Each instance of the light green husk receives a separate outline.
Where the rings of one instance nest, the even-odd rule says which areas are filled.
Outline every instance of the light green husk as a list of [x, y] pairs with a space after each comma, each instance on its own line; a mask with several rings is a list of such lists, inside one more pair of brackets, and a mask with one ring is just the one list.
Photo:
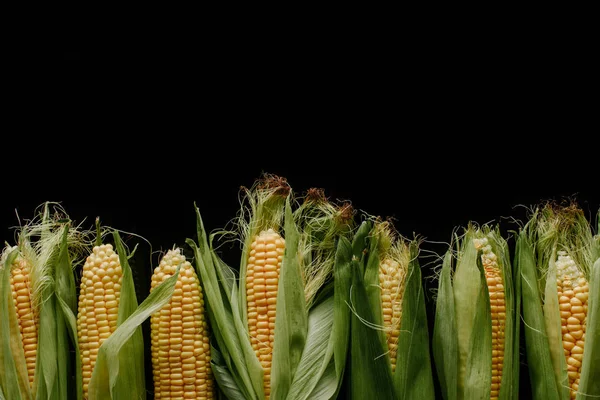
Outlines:
[[237, 224], [242, 228], [243, 248], [238, 283], [232, 270], [217, 256], [207, 235], [197, 208], [198, 245], [188, 238], [187, 243], [194, 249], [197, 272], [202, 277], [214, 339], [212, 344], [218, 355], [213, 361], [213, 371], [217, 382], [231, 398], [264, 399], [263, 370], [251, 346], [247, 325], [245, 280], [246, 264], [251, 243], [259, 232], [270, 228], [285, 236], [286, 246], [279, 277], [271, 383], [271, 399], [311, 399], [317, 393], [324, 398], [333, 398], [339, 389], [343, 367], [337, 363], [334, 337], [346, 334], [342, 329], [334, 327], [334, 310], [333, 285], [323, 288], [335, 272], [333, 266], [338, 236], [349, 231], [350, 221], [332, 221], [341, 212], [322, 203], [304, 204], [294, 213], [292, 209], [294, 203], [289, 193], [289, 187], [280, 178], [267, 176], [268, 182], [259, 183], [246, 193], [246, 205]]
[[349, 236], [354, 228], [353, 209], [349, 203], [344, 203], [339, 206], [328, 201], [322, 189], [309, 189], [304, 201], [293, 213], [294, 219], [300, 233], [298, 249], [307, 307], [309, 309], [313, 306], [320, 289], [332, 280], [337, 242], [340, 236]]
[[[349, 317], [345, 318], [349, 332], [348, 369], [345, 373], [346, 391], [350, 399], [377, 398], [390, 398], [409, 399], [413, 398], [434, 399], [434, 394], [428, 338], [428, 332], [424, 296], [418, 259], [418, 242], [408, 243], [396, 236], [388, 223], [365, 221], [360, 227], [353, 240], [351, 254], [341, 246], [338, 250], [339, 257], [336, 261], [343, 266], [349, 264], [351, 271], [347, 287], [346, 308], [336, 308], [335, 312], [344, 313]], [[396, 370], [392, 373], [383, 320], [379, 275], [380, 262], [390, 257], [398, 262], [405, 271], [403, 285], [402, 315], [398, 343]]]
[[[138, 306], [128, 254], [118, 232], [114, 230], [113, 235], [116, 253], [118, 254], [122, 272], [121, 292], [118, 311], [117, 328], [109, 338], [100, 346], [97, 359], [89, 385], [88, 394], [90, 400], [99, 399], [146, 399], [146, 393], [144, 371], [144, 352], [141, 326], [135, 324], [143, 321], [142, 317], [148, 312]], [[170, 298], [172, 291], [163, 288], [166, 292], [156, 302], [150, 301], [146, 304], [149, 309], [154, 309], [160, 303], [159, 310]], [[137, 311], [139, 316], [130, 320], [124, 328], [118, 330]], [[112, 339], [118, 332], [120, 332], [116, 339]]]
[[598, 335], [598, 298], [600, 290], [598, 286], [597, 269], [600, 248], [598, 236], [594, 236], [590, 225], [581, 209], [574, 204], [567, 206], [546, 204], [534, 210], [528, 223], [522, 228], [518, 238], [515, 262], [522, 284], [523, 306], [523, 317], [525, 329], [527, 358], [529, 362], [530, 380], [534, 399], [558, 399], [565, 400], [570, 398], [566, 362], [563, 351], [562, 335], [557, 292], [555, 263], [559, 251], [564, 251], [574, 260], [577, 267], [588, 281], [589, 291], [586, 338], [582, 369], [577, 399], [586, 399], [600, 396], [600, 385], [595, 377], [600, 376], [599, 364], [600, 354]]
[[[443, 398], [447, 400], [461, 399], [482, 399], [490, 397], [492, 368], [492, 327], [489, 295], [480, 253], [473, 244], [474, 239], [486, 238], [497, 260], [504, 283], [506, 314], [504, 359], [499, 399], [516, 399], [518, 395], [519, 362], [518, 353], [519, 334], [518, 325], [518, 314], [515, 301], [517, 288], [513, 282], [507, 244], [498, 231], [487, 226], [478, 228], [470, 224], [463, 236], [456, 238], [457, 252], [456, 257], [451, 250], [446, 253], [440, 275], [433, 343], [433, 350]], [[456, 258], [454, 270], [452, 261]]]
[[[71, 356], [71, 349], [77, 353], [76, 334], [74, 322], [76, 309], [76, 290], [71, 261], [71, 257], [77, 257], [86, 246], [85, 233], [72, 226], [62, 209], [55, 204], [53, 215], [51, 209], [52, 203], [45, 203], [40, 214], [34, 219], [19, 230], [19, 245], [14, 248], [7, 248], [3, 256], [4, 264], [2, 275], [1, 292], [8, 294], [10, 298], [0, 302], [1, 312], [6, 313], [13, 305], [8, 279], [12, 262], [17, 256], [25, 258], [31, 267], [32, 302], [38, 311], [39, 325], [36, 364], [32, 391], [29, 386], [20, 336], [15, 315], [11, 312], [3, 319], [0, 338], [3, 342], [2, 361], [4, 373], [0, 373], [0, 385], [4, 394], [11, 399], [60, 399], [76, 397], [78, 386]], [[79, 367], [76, 360], [75, 368]]]

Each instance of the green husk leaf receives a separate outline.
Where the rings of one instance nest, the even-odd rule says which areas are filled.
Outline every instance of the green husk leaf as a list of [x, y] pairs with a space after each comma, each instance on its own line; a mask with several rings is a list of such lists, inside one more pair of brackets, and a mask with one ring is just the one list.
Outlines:
[[[520, 359], [520, 352], [521, 332], [520, 325], [522, 318], [521, 314], [522, 306], [522, 282], [519, 271], [516, 265], [513, 264], [513, 270], [512, 277], [514, 285], [515, 314], [512, 320], [514, 336], [513, 341], [513, 379], [520, 378], [520, 368], [521, 364]], [[513, 385], [512, 399], [516, 399], [519, 397], [520, 385]], [[508, 248], [504, 254], [508, 261], [509, 256], [510, 258]], [[507, 396], [511, 394], [508, 392]]]
[[[213, 263], [213, 258], [209, 253], [210, 249], [200, 213], [198, 207], [195, 207], [197, 223], [198, 246], [193, 240], [189, 239], [185, 242], [194, 250], [197, 274], [201, 277], [201, 280], [208, 305], [207, 309], [212, 331], [225, 362], [239, 389], [247, 399], [264, 399], [263, 378], [263, 370], [251, 346], [247, 330], [243, 323], [239, 305], [234, 302], [240, 297], [237, 289], [237, 285], [233, 284], [222, 287], [218, 275], [217, 269], [224, 267], [224, 263]], [[231, 290], [230, 296], [222, 296], [224, 290]]]
[[525, 333], [527, 359], [533, 399], [542, 400], [559, 400], [558, 388], [551, 358], [542, 307], [541, 296], [537, 283], [536, 265], [534, 251], [526, 230], [522, 230], [518, 236], [515, 255], [515, 273], [516, 279], [521, 281], [521, 290], [523, 310], [522, 315]]
[[458, 395], [458, 339], [455, 312], [455, 303], [451, 277], [452, 259], [452, 254], [450, 250], [445, 255], [439, 281], [439, 285], [436, 303], [436, 308], [432, 347], [437, 372], [439, 379], [442, 395], [445, 400], [456, 400]]
[[[370, 236], [372, 227], [372, 222], [364, 221], [359, 227], [353, 239], [352, 244], [352, 256], [358, 260], [362, 260], [365, 256], [367, 252], [369, 236]], [[361, 276], [364, 276], [365, 271], [365, 267], [361, 262], [360, 269]]]
[[[66, 393], [62, 393], [64, 386], [60, 381], [64, 375], [57, 378], [57, 371], [61, 369], [60, 364], [65, 361], [64, 356], [58, 351], [59, 336], [63, 331], [62, 311], [57, 318], [56, 276], [55, 271], [57, 255], [54, 240], [59, 234], [62, 240], [62, 235], [55, 230], [51, 229], [49, 203], [45, 203], [40, 232], [40, 253], [44, 253], [37, 262], [37, 266], [48, 283], [39, 288], [39, 313], [39, 326], [44, 328], [38, 331], [38, 349], [36, 361], [34, 386], [37, 399], [53, 399], [66, 397]], [[34, 269], [32, 265], [32, 275]], [[34, 227], [32, 231], [38, 228]]]
[[394, 378], [394, 385], [400, 399], [410, 400], [415, 398], [424, 399], [435, 399], [429, 347], [429, 338], [424, 293], [421, 278], [421, 272], [418, 260], [418, 246], [416, 242], [411, 242], [410, 251], [411, 260], [408, 266], [408, 274], [402, 304], [401, 332], [398, 341], [397, 360]]
[[286, 243], [284, 256], [280, 274], [280, 282], [277, 295], [277, 311], [275, 325], [275, 336], [271, 374], [272, 384], [272, 395], [274, 399], [286, 399], [306, 342], [308, 324], [308, 318], [303, 284], [298, 255], [299, 233], [294, 222], [290, 204], [288, 199], [285, 209], [285, 231]]
[[316, 296], [323, 297], [319, 295], [322, 287], [331, 281], [335, 259], [335, 253], [338, 237], [343, 236], [349, 237], [354, 226], [352, 207], [347, 203], [340, 205], [329, 202], [322, 189], [310, 188], [304, 198], [304, 202], [299, 205], [293, 213], [297, 228], [300, 232], [299, 251], [307, 307], [309, 311], [316, 303]]
[[[68, 258], [64, 258], [68, 251], [67, 242], [67, 238], [69, 227], [66, 223], [62, 228], [62, 241], [57, 250], [57, 257], [53, 257], [54, 283], [54, 312], [56, 320], [56, 356], [57, 368], [56, 372], [57, 382], [57, 395], [59, 399], [67, 398], [73, 396], [69, 396], [69, 381], [72, 374], [72, 361], [70, 356], [69, 335], [67, 327], [68, 320], [66, 321], [60, 305], [59, 294], [64, 296], [65, 301], [73, 310], [76, 306], [75, 293], [75, 286], [73, 274]], [[61, 261], [61, 254], [63, 258]]]
[[[334, 270], [334, 311], [332, 333], [328, 348], [327, 354], [330, 358], [333, 353], [334, 365], [334, 371], [336, 383], [334, 393], [328, 392], [328, 396], [322, 398], [327, 399], [336, 398], [341, 388], [345, 369], [349, 343], [350, 319], [350, 293], [352, 281], [352, 245], [348, 239], [341, 237], [338, 243], [335, 259]], [[326, 389], [324, 383], [322, 388]], [[325, 376], [324, 372], [321, 373]]]
[[[69, 384], [65, 391], [69, 392], [69, 398], [75, 397], [79, 400], [83, 399], [82, 365], [79, 351], [76, 318], [77, 308], [76, 286], [71, 264], [68, 245], [68, 235], [69, 227], [65, 225], [64, 229], [55, 271], [56, 281], [56, 299], [58, 308], [57, 315], [59, 318], [59, 324], [63, 326], [68, 336], [63, 333], [59, 334], [59, 338], [58, 349], [63, 349], [63, 362], [66, 360], [68, 364], [64, 365], [65, 369], [58, 371], [68, 377], [75, 376], [75, 385]], [[72, 360], [69, 353], [69, 349], [73, 349], [75, 360], [75, 371], [72, 371]]]
[[[379, 279], [380, 259], [380, 251], [379, 247], [382, 234], [377, 234], [378, 226], [375, 225], [370, 234], [367, 251], [363, 253], [366, 258], [364, 263], [360, 263], [365, 265], [364, 272], [364, 285], [369, 304], [372, 312], [372, 319], [369, 319], [369, 322], [378, 326], [384, 326], [381, 299], [381, 292]], [[379, 338], [382, 348], [387, 349], [387, 340], [384, 330], [377, 330]]]
[[587, 328], [585, 342], [585, 347], [582, 364], [579, 390], [577, 399], [590, 399], [600, 397], [600, 366], [600, 257], [595, 262], [590, 272], [588, 305]]
[[[212, 262], [205, 264], [201, 255], [202, 251], [193, 240], [187, 239], [187, 244], [194, 250], [197, 273], [200, 277], [206, 298], [208, 315], [212, 332], [220, 350], [226, 365], [236, 383], [238, 388], [248, 400], [260, 398], [254, 390], [262, 390], [262, 385], [260, 386], [253, 381], [257, 379], [262, 379], [262, 369], [258, 360], [248, 342], [248, 338], [244, 338], [245, 330], [241, 322], [235, 320], [241, 318], [237, 307], [232, 307], [228, 297], [222, 297], [215, 268]], [[233, 284], [231, 298], [237, 299], [237, 287]], [[198, 218], [200, 218], [198, 209], [196, 209]], [[204, 246], [204, 251], [208, 250], [208, 246]], [[249, 370], [248, 365], [253, 368]], [[204, 237], [199, 234], [199, 238]]]
[[309, 312], [314, 307], [333, 296], [335, 286], [332, 278], [328, 283], [324, 284], [318, 292], [313, 299], [312, 304], [309, 308], [308, 306]]
[[[168, 303], [173, 293], [180, 270], [180, 266], [178, 266], [175, 274], [164, 281], [152, 291], [148, 297], [144, 300], [128, 318], [119, 325], [115, 331], [101, 346], [98, 353], [96, 365], [93, 372], [89, 387], [89, 400], [102, 400], [119, 398], [119, 393], [114, 392], [117, 385], [120, 362], [119, 363], [121, 350], [127, 341], [130, 340], [143, 322], [154, 313], [158, 311]], [[122, 398], [127, 398], [125, 394]]]
[[508, 244], [500, 235], [497, 230], [491, 232], [488, 236], [494, 252], [498, 257], [502, 272], [504, 281], [505, 299], [505, 341], [504, 362], [499, 397], [500, 400], [508, 400], [517, 399], [519, 395], [520, 351], [519, 347], [520, 329], [520, 288], [516, 289], [515, 285]]
[[389, 361], [380, 339], [380, 331], [367, 324], [375, 320], [369, 301], [363, 278], [362, 269], [357, 260], [352, 260], [353, 275], [350, 302], [354, 310], [351, 316], [350, 335], [350, 349], [349, 353], [350, 367], [347, 375], [349, 387], [349, 395], [351, 399], [369, 399], [382, 398], [387, 399], [397, 398], [394, 388]]
[[22, 344], [19, 338], [20, 333], [17, 319], [14, 313], [14, 304], [10, 287], [10, 269], [18, 254], [18, 250], [14, 247], [7, 255], [1, 270], [0, 293], [0, 338], [2, 341], [0, 349], [0, 387], [8, 398], [17, 400], [26, 399], [30, 399], [29, 383], [26, 368], [23, 376], [23, 369], [25, 365], [25, 359]]
[[44, 296], [47, 300], [40, 304], [39, 319], [39, 326], [44, 328], [38, 332], [38, 349], [44, 349], [44, 351], [38, 351], [37, 355], [35, 372], [37, 385], [36, 392], [36, 397], [42, 399], [54, 399], [58, 394], [58, 386], [56, 376], [58, 364], [58, 353], [57, 349], [58, 341], [58, 332], [56, 312], [56, 298], [53, 292], [54, 287], [47, 287]]
[[478, 310], [477, 305], [473, 300], [480, 296], [482, 283], [480, 279], [476, 279], [480, 273], [477, 267], [477, 257], [478, 253], [473, 244], [473, 240], [475, 232], [473, 228], [469, 228], [462, 240], [460, 255], [457, 262], [453, 282], [455, 305], [455, 313], [457, 324], [458, 350], [458, 397], [462, 399], [465, 395], [464, 389], [467, 365], [467, 361], [473, 346], [473, 323]]
[[563, 348], [561, 320], [557, 291], [557, 281], [555, 261], [556, 257], [556, 251], [552, 251], [552, 256], [549, 260], [549, 267], [546, 274], [546, 282], [543, 308], [549, 347], [555, 376], [563, 399], [570, 399], [569, 390], [569, 382], [567, 372], [567, 366]]
[[334, 396], [341, 381], [337, 376], [336, 372], [334, 359], [332, 358], [323, 372], [313, 391], [309, 394], [311, 395], [307, 398], [314, 399], [330, 399]]
[[[146, 397], [144, 366], [144, 342], [141, 326], [137, 326], [131, 337], [124, 344], [118, 355], [119, 359], [119, 373], [118, 378], [112, 391], [116, 399], [117, 398], [141, 399]], [[129, 262], [129, 257], [118, 232], [114, 230], [113, 234], [116, 250], [118, 254], [122, 270], [122, 277], [121, 292], [118, 313], [117, 326], [119, 326], [130, 316], [134, 313], [138, 306], [132, 272]]]
[[232, 289], [233, 286], [236, 282], [236, 276], [234, 271], [224, 262], [218, 257], [213, 246], [215, 234], [211, 234], [209, 238], [210, 248], [209, 254], [210, 254], [212, 261], [216, 268], [217, 275], [222, 286], [222, 294], [228, 297], [231, 303], [237, 300], [231, 297]]
[[491, 388], [492, 352], [492, 337], [491, 314], [489, 294], [487, 285], [482, 283], [486, 280], [482, 263], [480, 257], [477, 257], [477, 267], [480, 272], [480, 278], [479, 293], [476, 298], [475, 307], [475, 313], [472, 325], [465, 321], [463, 322], [477, 328], [477, 334], [472, 334], [470, 342], [471, 348], [467, 358], [466, 372], [464, 383], [464, 400], [472, 400], [489, 399]]
[[[320, 381], [325, 370], [330, 363], [332, 355], [327, 352], [332, 332], [334, 309], [334, 297], [332, 296], [314, 307], [308, 316], [308, 331], [306, 343], [292, 383], [289, 391], [286, 400], [305, 400], [313, 397], [311, 393]], [[332, 369], [333, 377], [329, 379], [330, 383], [331, 396], [337, 387], [337, 383], [335, 380], [335, 369]], [[324, 387], [322, 392], [327, 392]]]
[[[206, 296], [207, 286], [209, 286], [208, 291], [217, 298], [217, 304], [223, 310], [217, 314], [221, 316], [227, 315], [231, 318], [232, 313], [231, 304], [237, 301], [237, 298], [233, 291], [235, 283], [229, 279], [223, 279], [222, 275], [224, 271], [230, 269], [217, 256], [214, 252], [212, 246], [213, 236], [207, 238], [202, 219], [198, 208], [194, 202], [194, 208], [196, 214], [198, 245], [189, 239], [185, 242], [194, 250], [196, 259], [195, 265], [197, 273], [200, 278], [201, 284]], [[212, 333], [219, 349], [221, 358], [226, 367], [231, 371], [233, 367], [233, 361], [231, 356], [225, 343], [225, 339], [220, 329], [212, 329]], [[213, 309], [211, 306], [212, 302], [207, 299], [206, 303], [206, 310], [211, 327], [218, 326]], [[205, 275], [217, 279], [214, 281], [208, 281], [201, 273], [201, 266], [207, 265], [214, 268], [205, 269]], [[239, 378], [234, 373], [233, 377], [236, 381], [237, 385], [240, 386]], [[222, 295], [227, 301], [221, 299]], [[222, 287], [218, 288], [220, 282]], [[213, 288], [217, 288], [216, 293]]]
[[[246, 368], [242, 371], [251, 378], [251, 385], [250, 389], [254, 389], [255, 396], [261, 400], [265, 398], [263, 382], [264, 382], [264, 371], [251, 347], [248, 333], [247, 332], [247, 326], [242, 325], [242, 317], [237, 308], [233, 307], [232, 310], [233, 320], [235, 332], [237, 333], [238, 346], [242, 349]], [[238, 290], [237, 286], [233, 286], [233, 291], [234, 295], [238, 295], [237, 290]], [[239, 353], [233, 353], [234, 358]]]
[[57, 297], [57, 300], [64, 319], [69, 337], [73, 347], [75, 360], [75, 372], [74, 370], [75, 378], [75, 395], [78, 400], [82, 400], [83, 396], [82, 368], [77, 335], [77, 325], [75, 316], [67, 303], [63, 301], [61, 297]]
[[246, 398], [240, 390], [235, 380], [227, 367], [224, 363], [224, 360], [220, 351], [214, 347], [211, 346], [211, 368], [215, 379], [218, 384], [219, 388], [229, 400], [245, 400]]

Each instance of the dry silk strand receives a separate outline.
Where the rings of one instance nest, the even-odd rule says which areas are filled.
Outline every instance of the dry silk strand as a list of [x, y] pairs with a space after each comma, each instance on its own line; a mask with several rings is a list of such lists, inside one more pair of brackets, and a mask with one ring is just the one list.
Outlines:
[[96, 361], [99, 348], [106, 339], [116, 330], [122, 279], [122, 270], [118, 255], [114, 252], [111, 243], [93, 247], [93, 252], [87, 258], [83, 268], [80, 290], [77, 324], [77, 329], [82, 365], [83, 384], [84, 398], [88, 399], [88, 387]]
[[397, 356], [398, 339], [400, 334], [400, 327], [402, 315], [402, 305], [405, 271], [397, 261], [391, 258], [386, 258], [380, 263], [379, 280], [380, 281], [383, 319], [392, 371], [395, 371]]
[[10, 278], [10, 284], [22, 342], [23, 346], [28, 376], [30, 386], [33, 388], [38, 339], [39, 319], [37, 307], [33, 304], [32, 295], [31, 272], [31, 265], [25, 258], [18, 256], [12, 264]]
[[557, 287], [561, 320], [563, 349], [566, 359], [571, 398], [575, 399], [579, 387], [586, 329], [586, 320], [588, 304], [589, 288], [588, 283], [572, 258], [565, 251], [559, 251], [556, 263], [557, 279]]
[[279, 275], [284, 253], [285, 245], [284, 239], [272, 229], [260, 232], [251, 244], [247, 267], [246, 285], [248, 320], [249, 333], [252, 347], [262, 366], [264, 373], [264, 387], [266, 400], [270, 398], [270, 380], [275, 327], [276, 303]]
[[504, 287], [502, 274], [497, 261], [497, 257], [488, 243], [488, 238], [474, 239], [474, 244], [477, 249], [482, 251], [481, 259], [484, 269], [489, 294], [492, 326], [492, 380], [490, 396], [491, 400], [498, 399], [500, 390], [503, 367], [505, 344], [505, 333], [506, 311]]
[[155, 399], [213, 399], [213, 387], [210, 364], [210, 348], [203, 296], [199, 280], [193, 267], [180, 252], [179, 248], [167, 252], [152, 275], [151, 291], [176, 273], [177, 267], [181, 267], [171, 299], [162, 309], [151, 316], [151, 349]]

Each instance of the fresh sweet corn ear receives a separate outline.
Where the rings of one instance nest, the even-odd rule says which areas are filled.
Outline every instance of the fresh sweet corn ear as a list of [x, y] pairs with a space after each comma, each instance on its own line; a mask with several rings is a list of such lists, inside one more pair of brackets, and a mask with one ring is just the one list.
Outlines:
[[575, 398], [579, 387], [584, 348], [588, 305], [589, 289], [588, 282], [575, 264], [574, 260], [565, 251], [559, 251], [556, 263], [557, 277], [557, 291], [561, 320], [561, 329], [563, 345], [567, 367], [567, 373], [571, 390], [571, 398]]
[[93, 252], [89, 255], [83, 267], [82, 277], [80, 287], [79, 304], [77, 322], [77, 328], [82, 368], [84, 398], [88, 398], [88, 388], [100, 346], [116, 329], [117, 323], [119, 302], [121, 293], [122, 271], [119, 259], [111, 244], [106, 244], [93, 247]]
[[246, 282], [246, 287], [248, 314], [248, 326], [252, 347], [264, 371], [264, 383], [265, 397], [269, 400], [270, 392], [272, 355], [274, 342], [277, 292], [280, 270], [285, 248], [285, 240], [272, 229], [260, 232], [251, 244], [247, 265]]
[[205, 317], [204, 300], [199, 280], [192, 266], [178, 248], [167, 252], [154, 272], [151, 283], [151, 292], [164, 281], [175, 274], [177, 267], [182, 265], [171, 299], [162, 309], [151, 316], [151, 342], [152, 362], [155, 392], [155, 399], [213, 399], [213, 386], [210, 363], [210, 348], [207, 323]]
[[10, 284], [17, 318], [26, 362], [28, 377], [32, 390], [35, 370], [38, 340], [39, 318], [38, 311], [32, 300], [31, 265], [24, 257], [18, 256], [13, 263], [10, 273]]
[[458, 251], [448, 250], [441, 272], [437, 300], [433, 346], [437, 370], [444, 397], [462, 399], [471, 398], [510, 399], [518, 397], [519, 357], [519, 339], [518, 310], [514, 302], [519, 293], [513, 282], [507, 242], [501, 236], [498, 228], [470, 225], [463, 236], [458, 238]]
[[405, 275], [405, 271], [395, 259], [387, 258], [381, 262], [379, 276], [381, 291], [383, 318], [392, 371], [395, 371], [396, 365], [396, 359], [402, 314], [403, 286]]
[[379, 273], [379, 283], [381, 300], [382, 322], [386, 337], [387, 348], [392, 372], [396, 369], [397, 360], [398, 342], [400, 334], [406, 278], [410, 256], [409, 245], [395, 231], [392, 224], [388, 221], [375, 223], [374, 233], [376, 231], [378, 241]]
[[[548, 203], [533, 211], [530, 220], [520, 232], [516, 248], [517, 268], [522, 276], [523, 310], [527, 356], [535, 398], [547, 398], [558, 391], [560, 398], [582, 399], [600, 396], [597, 362], [600, 348], [597, 338], [598, 314], [594, 312], [598, 309], [594, 302], [598, 297], [600, 282], [600, 241], [595, 237], [583, 211], [575, 203], [565, 206]], [[528, 284], [537, 281], [538, 285]]]
[[489, 295], [492, 327], [492, 380], [490, 396], [490, 400], [498, 399], [501, 384], [504, 358], [505, 347], [506, 307], [503, 276], [497, 260], [497, 256], [492, 250], [487, 238], [474, 239], [474, 244], [476, 249], [481, 250], [481, 260], [484, 268], [487, 286]]

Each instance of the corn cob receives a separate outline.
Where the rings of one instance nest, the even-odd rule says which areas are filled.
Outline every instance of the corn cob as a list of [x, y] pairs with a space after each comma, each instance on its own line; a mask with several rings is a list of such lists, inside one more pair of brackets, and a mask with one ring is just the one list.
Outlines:
[[[597, 322], [596, 304], [600, 272], [600, 236], [595, 236], [583, 211], [575, 203], [565, 206], [549, 202], [534, 210], [530, 220], [520, 233], [516, 249], [519, 269], [523, 278], [523, 318], [525, 326], [526, 346], [532, 378], [533, 397], [539, 399], [548, 398], [557, 391], [560, 398], [580, 399], [598, 397], [600, 390], [597, 377], [598, 343], [595, 339]], [[529, 285], [537, 279], [540, 285]]]
[[506, 307], [503, 280], [502, 274], [498, 264], [496, 255], [488, 244], [487, 237], [480, 239], [474, 239], [475, 248], [482, 251], [481, 260], [484, 268], [490, 301], [491, 318], [492, 326], [492, 380], [490, 396], [490, 400], [498, 399], [502, 376], [504, 356], [506, 313]]
[[204, 303], [201, 286], [193, 267], [181, 253], [178, 248], [167, 252], [152, 275], [151, 291], [167, 279], [175, 274], [177, 267], [182, 264], [171, 300], [162, 309], [151, 316], [151, 345], [153, 374], [156, 399], [213, 399], [213, 385], [211, 376], [208, 328], [204, 313]]
[[398, 342], [401, 326], [403, 295], [404, 297], [406, 275], [410, 258], [409, 255], [410, 251], [408, 245], [398, 236], [390, 222], [379, 222], [374, 226], [377, 234], [379, 250], [379, 282], [381, 301], [382, 319], [392, 373], [396, 368]]
[[279, 275], [285, 247], [285, 240], [271, 228], [257, 235], [250, 246], [251, 250], [248, 258], [246, 278], [246, 287], [248, 318], [248, 325], [252, 347], [264, 371], [264, 387], [266, 400], [270, 398], [271, 368], [275, 329], [276, 303]]
[[80, 286], [79, 304], [77, 322], [77, 328], [82, 366], [83, 386], [84, 398], [88, 399], [88, 388], [97, 357], [99, 348], [106, 339], [116, 330], [122, 279], [122, 271], [118, 256], [113, 250], [112, 245], [107, 244], [93, 247], [93, 251], [88, 257], [83, 267], [82, 278]]
[[32, 300], [31, 269], [30, 263], [23, 256], [18, 256], [13, 263], [11, 270], [10, 283], [16, 313], [24, 351], [29, 382], [33, 390], [33, 385], [36, 361], [38, 339], [39, 319], [38, 311]]
[[589, 291], [588, 282], [576, 265], [574, 260], [564, 251], [559, 251], [556, 263], [557, 275], [557, 287], [561, 320], [562, 338], [567, 367], [571, 398], [575, 399], [579, 387], [584, 348]]
[[402, 315], [402, 304], [404, 288], [405, 269], [401, 267], [397, 261], [387, 257], [380, 265], [380, 271], [379, 278], [381, 290], [382, 307], [384, 324], [392, 371], [393, 373], [396, 367], [398, 340], [400, 333], [400, 326]]
[[445, 398], [465, 399], [470, 398], [508, 399], [517, 398], [518, 394], [519, 361], [518, 352], [519, 336], [517, 310], [514, 299], [519, 290], [513, 282], [507, 242], [502, 238], [498, 227], [492, 228], [486, 225], [479, 227], [469, 223], [464, 235], [458, 239], [458, 252], [448, 251], [444, 259], [440, 279], [436, 309], [433, 349], [441, 387]]

